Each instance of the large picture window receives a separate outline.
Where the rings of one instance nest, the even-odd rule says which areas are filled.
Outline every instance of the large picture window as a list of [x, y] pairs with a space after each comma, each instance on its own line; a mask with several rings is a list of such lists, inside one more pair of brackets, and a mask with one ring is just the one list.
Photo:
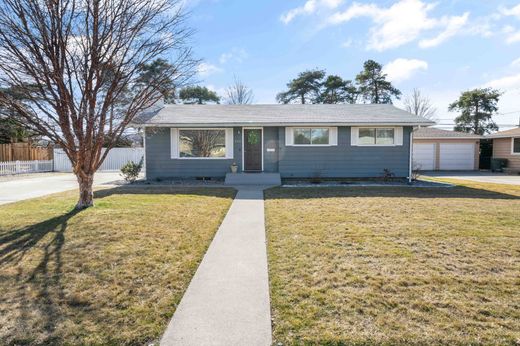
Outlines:
[[395, 128], [359, 128], [359, 136], [358, 145], [391, 145], [395, 144]]
[[223, 129], [185, 129], [187, 130], [179, 129], [179, 158], [226, 158], [226, 131]]
[[513, 138], [512, 150], [513, 154], [520, 154], [520, 138]]
[[294, 145], [329, 145], [330, 141], [329, 134], [329, 128], [294, 128], [293, 132], [294, 138]]

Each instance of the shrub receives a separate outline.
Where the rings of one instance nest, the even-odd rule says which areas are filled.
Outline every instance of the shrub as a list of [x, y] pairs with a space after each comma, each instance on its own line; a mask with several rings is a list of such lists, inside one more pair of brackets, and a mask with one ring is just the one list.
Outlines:
[[389, 169], [385, 168], [383, 171], [383, 173], [382, 177], [383, 181], [387, 182], [393, 180], [395, 178], [395, 174]]
[[143, 159], [142, 157], [138, 164], [132, 161], [127, 162], [121, 169], [121, 173], [125, 180], [129, 182], [134, 182], [137, 178], [143, 166]]

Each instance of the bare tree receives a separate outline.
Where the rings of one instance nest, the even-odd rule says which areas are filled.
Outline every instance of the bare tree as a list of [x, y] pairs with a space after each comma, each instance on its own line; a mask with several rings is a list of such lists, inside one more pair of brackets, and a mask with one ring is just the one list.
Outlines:
[[246, 85], [236, 76], [234, 76], [234, 80], [232, 84], [226, 89], [227, 100], [228, 104], [251, 104], [254, 98], [253, 91]]
[[[14, 88], [23, 94], [24, 103], [0, 91], [0, 107], [16, 111], [30, 128], [61, 146], [70, 160], [79, 184], [80, 195], [76, 208], [80, 209], [94, 205], [92, 188], [94, 174], [134, 117], [155, 104], [161, 97], [161, 86], [172, 80], [178, 85], [185, 83], [193, 74], [198, 61], [193, 59], [188, 44], [192, 31], [185, 26], [185, 16], [179, 0], [3, 0], [0, 5], [0, 88]], [[159, 57], [170, 60], [171, 68], [162, 70], [144, 83], [139, 78], [146, 64]]]
[[405, 97], [403, 101], [406, 110], [411, 113], [428, 119], [434, 119], [437, 110], [432, 104], [430, 99], [426, 96], [422, 94], [420, 90], [414, 87], [412, 94]]

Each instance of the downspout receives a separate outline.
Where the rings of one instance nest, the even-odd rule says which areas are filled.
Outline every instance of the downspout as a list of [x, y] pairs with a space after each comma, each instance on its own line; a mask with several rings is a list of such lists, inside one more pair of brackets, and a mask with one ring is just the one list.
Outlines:
[[410, 133], [409, 153], [409, 171], [408, 182], [411, 183], [412, 183], [413, 156], [413, 132], [415, 131], [416, 127], [412, 127], [412, 131]]
[[144, 170], [144, 179], [147, 180], [147, 171], [146, 154], [146, 126], [143, 126], [143, 149], [144, 147], [143, 154], [143, 160], [144, 166], [143, 164]]

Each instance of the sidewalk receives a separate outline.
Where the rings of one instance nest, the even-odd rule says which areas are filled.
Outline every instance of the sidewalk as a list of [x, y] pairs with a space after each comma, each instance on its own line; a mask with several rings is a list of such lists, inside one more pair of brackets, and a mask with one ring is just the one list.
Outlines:
[[261, 187], [246, 187], [240, 188], [234, 201], [194, 276], [175, 313], [161, 341], [162, 346], [219, 345], [258, 345], [267, 346], [271, 344], [271, 322], [264, 217], [263, 191]]

